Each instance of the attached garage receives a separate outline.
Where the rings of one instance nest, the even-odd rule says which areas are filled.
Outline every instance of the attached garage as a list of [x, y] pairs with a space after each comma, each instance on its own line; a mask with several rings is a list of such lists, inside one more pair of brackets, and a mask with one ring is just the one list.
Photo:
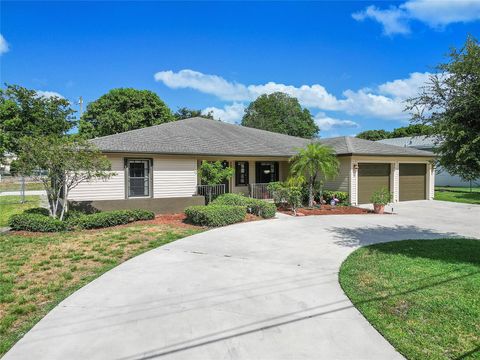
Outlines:
[[404, 163], [399, 163], [399, 201], [422, 200], [426, 199], [426, 171], [427, 169], [426, 164]]
[[370, 200], [374, 192], [384, 187], [390, 190], [390, 172], [391, 174], [390, 164], [378, 163], [359, 163], [358, 174], [358, 203], [361, 204], [370, 203]]

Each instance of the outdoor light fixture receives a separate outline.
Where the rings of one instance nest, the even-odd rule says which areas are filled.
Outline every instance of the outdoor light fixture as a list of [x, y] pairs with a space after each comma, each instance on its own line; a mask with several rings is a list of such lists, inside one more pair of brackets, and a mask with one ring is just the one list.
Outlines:
[[269, 174], [271, 171], [272, 170], [266, 169], [264, 170], [264, 174]]
[[356, 164], [353, 164], [353, 168], [356, 170], [358, 170], [359, 166], [358, 163], [354, 163]]

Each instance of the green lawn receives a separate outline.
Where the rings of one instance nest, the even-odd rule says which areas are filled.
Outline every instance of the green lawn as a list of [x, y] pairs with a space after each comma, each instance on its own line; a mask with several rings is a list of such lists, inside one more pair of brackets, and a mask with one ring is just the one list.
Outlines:
[[440, 240], [410, 240], [379, 244], [358, 249], [349, 256], [341, 266], [339, 278], [342, 287], [353, 303], [374, 327], [401, 353], [409, 359], [480, 359], [480, 240], [458, 239], [442, 239]]
[[22, 204], [20, 202], [20, 196], [0, 196], [0, 227], [4, 227], [7, 226], [8, 220], [11, 215], [23, 212], [25, 210], [30, 208], [39, 206], [40, 198], [39, 196], [26, 196], [25, 198], [26, 202]]
[[464, 187], [435, 187], [435, 195], [434, 199], [436, 200], [456, 202], [474, 204], [480, 204], [480, 187], [476, 187], [471, 189]]
[[[5, 191], [20, 191], [21, 187], [20, 183], [18, 182], [12, 183], [8, 182], [1, 182], [0, 185], [0, 192]], [[43, 184], [41, 183], [26, 183], [25, 185], [25, 189], [28, 190], [44, 190]]]
[[52, 308], [73, 292], [115, 266], [136, 255], [186, 236], [202, 231], [201, 228], [185, 225], [160, 225], [146, 223], [123, 227], [102, 230], [49, 234], [0, 234], [0, 357]]

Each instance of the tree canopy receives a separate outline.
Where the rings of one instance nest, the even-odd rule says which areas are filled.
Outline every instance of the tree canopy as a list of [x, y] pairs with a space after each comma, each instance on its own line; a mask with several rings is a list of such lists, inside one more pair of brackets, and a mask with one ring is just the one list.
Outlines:
[[438, 162], [449, 172], [460, 176], [465, 180], [473, 180], [480, 177], [480, 43], [470, 35], [461, 49], [452, 48], [448, 56], [448, 61], [437, 66], [438, 73], [432, 75], [419, 96], [409, 99], [407, 109], [411, 112], [413, 121], [417, 123], [432, 126], [434, 133], [438, 135], [439, 143], [435, 150], [439, 156]]
[[64, 136], [54, 136], [25, 137], [20, 141], [17, 164], [18, 172], [23, 175], [27, 175], [42, 183], [46, 192], [51, 216], [62, 220], [68, 209], [68, 197], [70, 191], [82, 182], [94, 180], [106, 180], [114, 174], [109, 171], [111, 165], [107, 158], [103, 155], [91, 144], [87, 141], [78, 137]]
[[27, 136], [63, 135], [75, 126], [76, 122], [71, 115], [75, 112], [70, 107], [68, 100], [57, 97], [47, 97], [41, 96], [34, 90], [30, 90], [17, 85], [7, 85], [5, 89], [0, 89], [0, 161], [6, 152], [17, 154], [21, 139]]
[[431, 126], [422, 124], [411, 124], [403, 127], [396, 128], [391, 131], [381, 129], [377, 130], [369, 130], [359, 133], [356, 137], [368, 140], [375, 141], [392, 138], [404, 137], [426, 135], [432, 135], [433, 129]]
[[186, 107], [182, 107], [177, 110], [174, 114], [174, 116], [175, 120], [179, 120], [186, 119], [194, 117], [201, 117], [209, 119], [214, 119], [212, 112], [207, 113], [203, 115], [201, 110], [190, 109]]
[[86, 138], [90, 138], [109, 135], [160, 124], [174, 120], [173, 114], [166, 104], [154, 92], [147, 90], [140, 90], [129, 88], [119, 88], [111, 90], [106, 94], [89, 104], [80, 121], [79, 134]]
[[298, 137], [309, 138], [315, 137], [319, 133], [319, 128], [315, 123], [309, 110], [301, 107], [297, 99], [281, 92], [276, 92], [271, 94], [265, 94], [260, 96], [247, 107], [241, 123], [244, 126], [271, 131]]

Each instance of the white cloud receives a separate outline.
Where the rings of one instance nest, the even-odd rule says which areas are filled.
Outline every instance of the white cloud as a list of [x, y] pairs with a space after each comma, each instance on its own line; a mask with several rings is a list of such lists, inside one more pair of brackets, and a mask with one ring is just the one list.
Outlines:
[[[230, 82], [219, 76], [206, 74], [191, 70], [182, 70], [178, 72], [168, 71], [162, 71], [155, 74], [155, 79], [174, 89], [183, 88], [194, 89], [204, 93], [213, 95], [223, 100], [239, 103], [253, 100], [262, 94], [267, 94], [278, 91], [284, 92], [297, 98], [302, 106], [325, 111], [341, 111], [351, 115], [356, 115], [380, 118], [387, 120], [405, 120], [409, 115], [403, 112], [405, 99], [416, 94], [423, 81], [428, 78], [429, 73], [413, 73], [406, 79], [399, 79], [381, 84], [373, 89], [364, 88], [356, 91], [348, 89], [343, 92], [343, 97], [339, 98], [328, 92], [326, 88], [319, 84], [295, 86], [270, 82], [258, 85], [247, 85], [234, 82]], [[217, 114], [221, 114], [225, 118], [238, 119], [239, 109], [238, 103], [235, 108], [212, 108]]]
[[63, 99], [64, 99], [64, 96], [56, 92], [52, 91], [46, 91], [36, 90], [37, 95], [40, 97], [48, 98], [57, 97]]
[[409, 78], [405, 79], [399, 79], [382, 84], [378, 87], [380, 92], [380, 93], [399, 98], [404, 99], [416, 96], [418, 92], [418, 90], [422, 87], [428, 82], [431, 75], [433, 75], [428, 72], [423, 73], [415, 72], [410, 74]]
[[410, 32], [410, 28], [406, 22], [406, 13], [402, 10], [398, 8], [394, 7], [384, 10], [380, 9], [372, 5], [367, 7], [364, 11], [352, 14], [352, 16], [355, 20], [360, 21], [370, 18], [382, 24], [383, 26], [384, 34], [389, 35], [397, 33], [406, 34]]
[[245, 100], [249, 98], [248, 91], [244, 85], [229, 82], [219, 76], [206, 74], [188, 69], [184, 69], [176, 73], [172, 71], [163, 71], [157, 72], [154, 76], [155, 80], [162, 82], [167, 86], [174, 89], [183, 88], [189, 88], [197, 90], [204, 93], [212, 94], [224, 100]]
[[452, 23], [465, 23], [480, 20], [480, 1], [476, 0], [409, 0], [404, 3], [396, 7], [392, 6], [386, 9], [380, 9], [374, 6], [369, 6], [363, 11], [352, 14], [352, 17], [358, 21], [362, 21], [369, 18], [382, 24], [385, 34], [389, 35], [394, 34], [405, 34], [410, 32], [410, 23], [412, 20], [423, 22], [433, 28], [440, 29]]
[[9, 45], [6, 40], [3, 36], [4, 35], [0, 34], [0, 55], [5, 53], [9, 51]]
[[242, 118], [244, 114], [245, 106], [243, 103], [234, 102], [233, 104], [224, 106], [223, 109], [215, 107], [208, 107], [203, 110], [201, 114], [206, 114], [211, 113], [215, 119], [219, 119], [225, 122], [232, 123], [237, 123]]
[[323, 112], [319, 112], [314, 118], [315, 123], [320, 127], [320, 131], [328, 131], [334, 128], [359, 128], [360, 126], [359, 124], [353, 121], [349, 120], [343, 120], [332, 118], [328, 116]]

